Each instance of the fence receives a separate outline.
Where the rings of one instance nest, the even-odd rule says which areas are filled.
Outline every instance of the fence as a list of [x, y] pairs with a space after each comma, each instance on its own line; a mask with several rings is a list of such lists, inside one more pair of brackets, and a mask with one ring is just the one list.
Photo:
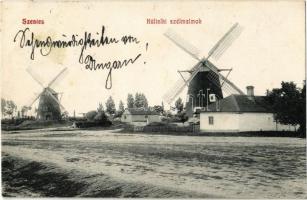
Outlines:
[[199, 131], [199, 125], [191, 125], [189, 126], [182, 127], [178, 126], [134, 126], [131, 131], [136, 132], [164, 132], [162, 133], [170, 132], [191, 133], [198, 133]]

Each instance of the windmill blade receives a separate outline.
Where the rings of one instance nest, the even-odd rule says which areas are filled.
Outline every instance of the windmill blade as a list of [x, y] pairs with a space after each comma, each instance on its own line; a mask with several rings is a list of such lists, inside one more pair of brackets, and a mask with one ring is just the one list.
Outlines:
[[200, 61], [199, 54], [199, 50], [194, 46], [181, 37], [171, 29], [168, 29], [164, 34], [165, 36], [173, 42], [180, 48], [197, 60]]
[[228, 86], [233, 89], [238, 93], [242, 95], [244, 95], [244, 92], [243, 92], [233, 83], [228, 79], [224, 77], [220, 72], [219, 74], [218, 74], [220, 78], [224, 81], [223, 87], [226, 86]]
[[57, 81], [59, 77], [64, 74], [65, 71], [66, 73], [67, 68], [67, 67], [63, 69], [58, 73], [58, 75], [53, 78], [49, 83], [47, 86], [47, 87], [51, 87], [56, 81], [56, 79]]
[[[217, 77], [216, 74], [214, 72], [210, 71], [207, 76], [208, 80], [210, 80], [216, 87], [221, 88], [221, 89], [223, 93], [224, 94], [228, 94], [224, 96], [227, 96], [233, 94], [238, 94], [238, 92], [232, 88], [226, 83], [222, 85], [221, 82], [222, 81], [217, 74]], [[221, 98], [220, 96], [219, 98]]]
[[161, 98], [165, 99], [163, 100], [169, 104], [171, 104], [173, 100], [174, 100], [177, 95], [176, 94], [181, 92], [181, 87], [184, 87], [185, 84], [183, 79], [178, 79], [172, 88], [169, 89], [166, 94]]
[[169, 104], [171, 104], [178, 95], [184, 90], [185, 86], [187, 86], [192, 79], [194, 78], [201, 68], [203, 64], [202, 61], [198, 62], [190, 71], [192, 71], [191, 75], [186, 80], [180, 79], [178, 80], [174, 86], [170, 89], [169, 90], [163, 97], [164, 100]]
[[[235, 93], [244, 94], [239, 88], [220, 73], [218, 69], [213, 65], [206, 61], [211, 57], [218, 59], [230, 46], [240, 34], [243, 30], [241, 26], [236, 22], [229, 30], [217, 43], [209, 52], [207, 58], [199, 59], [198, 56], [198, 50], [183, 39], [178, 35], [171, 30], [168, 30], [164, 35], [172, 41], [179, 47], [199, 61], [190, 71], [192, 71], [191, 75], [186, 81], [182, 80], [177, 81], [174, 87], [170, 89], [168, 93], [162, 97], [166, 100], [166, 102], [170, 104], [182, 91], [196, 75], [204, 64], [211, 70], [218, 75], [223, 82], [223, 87], [225, 84], [225, 89], [228, 92], [233, 89]], [[216, 85], [220, 87], [220, 82], [216, 83]]]
[[31, 106], [37, 101], [35, 100], [40, 99], [38, 98], [42, 95], [43, 91], [35, 97], [34, 100], [33, 99], [29, 105], [29, 107], [33, 107]]
[[48, 88], [46, 90], [49, 95], [50, 95], [53, 100], [57, 102], [63, 111], [67, 111], [66, 110], [64, 107], [54, 95], [50, 92]]
[[235, 23], [229, 30], [216, 44], [209, 52], [207, 58], [213, 57], [216, 60], [220, 58], [221, 56], [231, 45], [238, 37], [241, 33], [243, 29], [238, 23]]
[[38, 75], [34, 73], [32, 69], [28, 67], [26, 70], [35, 81], [43, 88], [44, 88], [44, 86], [40, 80], [39, 76]]
[[238, 93], [242, 95], [244, 95], [244, 93], [233, 83], [221, 74], [218, 70], [218, 68], [208, 62], [207, 61], [206, 67], [207, 67], [215, 73], [219, 75], [219, 78], [225, 83], [223, 84], [227, 84]]

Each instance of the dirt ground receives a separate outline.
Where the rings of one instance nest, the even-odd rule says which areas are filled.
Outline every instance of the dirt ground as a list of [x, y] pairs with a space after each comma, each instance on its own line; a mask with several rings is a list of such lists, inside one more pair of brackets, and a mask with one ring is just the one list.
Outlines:
[[105, 197], [154, 197], [165, 198], [169, 197], [238, 198], [306, 198], [306, 144], [305, 139], [294, 138], [262, 137], [212, 137], [136, 134], [123, 134], [108, 130], [100, 131], [96, 130], [90, 131], [81, 130], [67, 131], [47, 131], [38, 130], [11, 133], [7, 132], [2, 132], [2, 187], [4, 196], [32, 197], [37, 196], [56, 196], [61, 197], [70, 196]]

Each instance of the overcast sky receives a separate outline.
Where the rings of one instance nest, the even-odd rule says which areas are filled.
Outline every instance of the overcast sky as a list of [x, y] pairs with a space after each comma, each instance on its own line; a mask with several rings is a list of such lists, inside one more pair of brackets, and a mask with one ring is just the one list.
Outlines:
[[[199, 1], [191, 2], [174, 1], [154, 3], [133, 1], [129, 2], [115, 1], [100, 3], [94, 1], [87, 3], [54, 3], [48, 2], [36, 3], [4, 2], [2, 34], [3, 44], [1, 73], [2, 97], [13, 100], [20, 106], [28, 104], [42, 89], [25, 70], [29, 67], [40, 76], [42, 82], [46, 84], [64, 67], [68, 67], [68, 74], [52, 87], [55, 91], [63, 93], [61, 102], [71, 115], [74, 109], [79, 113], [97, 108], [99, 102], [105, 103], [108, 96], [112, 95], [118, 107], [118, 100], [126, 101], [127, 93], [143, 92], [148, 99], [150, 105], [161, 104], [164, 93], [180, 78], [177, 71], [191, 68], [197, 62], [190, 55], [183, 51], [162, 35], [168, 28], [172, 28], [186, 40], [200, 50], [200, 57], [207, 56], [208, 52], [230, 27], [237, 22], [244, 27], [242, 34], [223, 55], [218, 61], [211, 60], [218, 68], [234, 68], [228, 78], [244, 92], [247, 85], [254, 85], [256, 95], [264, 95], [266, 90], [280, 86], [281, 81], [293, 81], [301, 87], [305, 78], [304, 25], [304, 1], [277, 1], [271, 2], [259, 1], [203, 2]], [[106, 47], [87, 49], [84, 56], [90, 54], [99, 62], [103, 62], [133, 58], [141, 53], [141, 57], [133, 64], [112, 72], [113, 87], [109, 90], [105, 89], [105, 82], [108, 70], [90, 71], [78, 62], [81, 47], [61, 49], [55, 49], [47, 56], [42, 56], [36, 51], [34, 60], [30, 59], [31, 48], [20, 48], [13, 40], [18, 30], [29, 27], [36, 37], [42, 39], [50, 36], [54, 39], [63, 39], [62, 33], [68, 36], [74, 34], [83, 35], [85, 30], [92, 33], [101, 32], [102, 25], [106, 26], [105, 35], [119, 38], [124, 35], [131, 35], [138, 38], [139, 44], [117, 45], [110, 45]], [[184, 19], [201, 19], [202, 24], [190, 25], [152, 25], [146, 24], [147, 18]], [[22, 24], [22, 18], [44, 20], [44, 24]], [[186, 96], [184, 91], [181, 96]]]

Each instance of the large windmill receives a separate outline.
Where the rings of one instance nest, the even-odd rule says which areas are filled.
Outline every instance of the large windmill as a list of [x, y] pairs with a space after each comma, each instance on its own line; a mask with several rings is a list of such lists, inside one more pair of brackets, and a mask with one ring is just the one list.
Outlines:
[[44, 86], [38, 77], [30, 68], [27, 68], [27, 71], [36, 82], [43, 88], [42, 92], [37, 95], [32, 102], [29, 107], [33, 107], [32, 106], [39, 98], [39, 102], [37, 112], [37, 119], [40, 120], [60, 120], [63, 112], [65, 111], [65, 109], [61, 104], [59, 100], [59, 93], [56, 92], [51, 88], [59, 78], [61, 76], [66, 72], [67, 68], [65, 68], [58, 73], [48, 84], [47, 86]]
[[[242, 28], [237, 22], [229, 30], [216, 44], [208, 53], [207, 57], [200, 58], [198, 55], [198, 50], [178, 35], [172, 31], [167, 31], [164, 35], [182, 49], [198, 61], [190, 70], [178, 71], [181, 77], [175, 84], [162, 98], [170, 105], [180, 93], [188, 86], [188, 90], [186, 107], [186, 111], [189, 117], [193, 115], [193, 107], [204, 107], [206, 102], [210, 102], [208, 93], [213, 94], [219, 99], [222, 99], [225, 94], [244, 94], [236, 85], [229, 80], [227, 78], [232, 69], [218, 69], [213, 63], [209, 61], [209, 58], [219, 59], [222, 54], [227, 50], [236, 38], [240, 35]], [[221, 72], [224, 71], [229, 71], [225, 77]]]

